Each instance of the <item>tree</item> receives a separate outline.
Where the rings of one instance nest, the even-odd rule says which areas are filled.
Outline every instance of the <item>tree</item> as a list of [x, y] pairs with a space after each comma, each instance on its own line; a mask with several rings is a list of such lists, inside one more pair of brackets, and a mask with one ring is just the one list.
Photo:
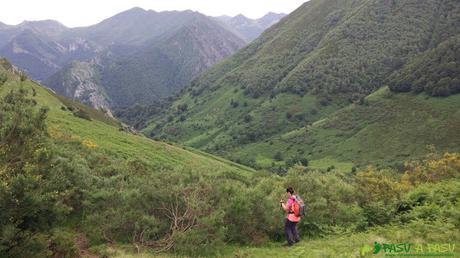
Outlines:
[[188, 109], [188, 105], [186, 104], [181, 104], [177, 106], [177, 113], [180, 114], [186, 112]]
[[246, 114], [243, 119], [244, 119], [245, 124], [246, 123], [250, 123], [249, 122], [253, 121], [253, 117], [249, 114]]
[[276, 152], [273, 158], [274, 158], [274, 160], [278, 161], [282, 161], [283, 159], [282, 153], [278, 151], [279, 152]]
[[0, 257], [21, 257], [33, 254], [40, 256], [41, 253], [45, 252], [46, 244], [40, 233], [48, 229], [56, 219], [57, 215], [53, 208], [54, 198], [47, 184], [46, 180], [50, 167], [52, 153], [50, 152], [45, 121], [47, 111], [46, 107], [37, 109], [35, 100], [26, 98], [27, 92], [22, 89], [18, 91], [13, 91], [6, 95], [0, 105], [0, 233]]

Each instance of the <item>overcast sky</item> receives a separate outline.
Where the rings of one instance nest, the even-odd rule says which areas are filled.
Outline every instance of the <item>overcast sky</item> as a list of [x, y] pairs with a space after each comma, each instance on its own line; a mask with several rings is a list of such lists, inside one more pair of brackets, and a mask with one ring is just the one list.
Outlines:
[[185, 10], [189, 9], [203, 13], [210, 16], [229, 15], [233, 16], [240, 13], [251, 18], [258, 18], [270, 11], [280, 13], [280, 12], [289, 13], [308, 0], [1, 0], [0, 13], [0, 21], [4, 23], [14, 25], [26, 20], [36, 20], [51, 19], [56, 20], [69, 27], [84, 26], [95, 24], [115, 14], [133, 7], [140, 7], [157, 11], [172, 10]]

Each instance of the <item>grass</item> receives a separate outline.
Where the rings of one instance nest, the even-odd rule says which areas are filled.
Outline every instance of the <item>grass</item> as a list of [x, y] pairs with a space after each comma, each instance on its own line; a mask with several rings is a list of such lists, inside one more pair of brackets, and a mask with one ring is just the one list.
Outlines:
[[430, 97], [425, 94], [414, 95], [410, 93], [400, 94], [391, 93], [387, 88], [383, 88], [367, 97], [367, 104], [361, 105], [349, 105], [304, 128], [296, 129], [270, 138], [264, 141], [241, 146], [235, 149], [235, 156], [250, 156], [257, 152], [256, 160], [258, 165], [266, 166], [273, 161], [273, 155], [279, 151], [286, 157], [297, 155], [304, 155], [310, 162], [310, 168], [325, 168], [333, 166], [341, 170], [349, 171], [353, 166], [364, 166], [370, 164], [381, 167], [396, 165], [408, 159], [416, 159], [434, 150], [439, 152], [452, 151], [457, 151], [460, 144], [460, 95], [455, 95], [443, 98], [436, 98]]
[[[47, 121], [50, 133], [54, 137], [76, 140], [87, 143], [91, 143], [93, 147], [98, 148], [114, 156], [127, 160], [138, 160], [145, 163], [150, 166], [160, 169], [164, 168], [169, 169], [180, 166], [189, 166], [196, 168], [204, 173], [211, 173], [218, 170], [228, 170], [244, 176], [250, 176], [253, 170], [244, 166], [207, 154], [191, 149], [193, 148], [185, 149], [161, 142], [157, 142], [140, 135], [135, 135], [121, 130], [118, 122], [106, 116], [100, 111], [95, 110], [74, 102], [66, 98], [60, 97], [39, 85], [29, 80], [22, 82], [16, 79], [11, 78], [4, 85], [0, 87], [0, 95], [3, 95], [10, 90], [18, 88], [18, 85], [29, 90], [30, 94], [34, 90], [36, 94], [35, 98], [40, 105], [49, 107], [49, 111]], [[90, 114], [91, 121], [77, 117], [70, 111], [64, 108], [70, 106], [81, 109]]]
[[[312, 168], [327, 168], [332, 166], [348, 171], [354, 166], [366, 166], [370, 164], [378, 167], [391, 166], [400, 166], [404, 160], [419, 158], [432, 151], [433, 146], [439, 152], [458, 151], [460, 144], [460, 94], [442, 98], [430, 97], [423, 93], [416, 95], [409, 93], [391, 93], [387, 87], [383, 87], [366, 97], [364, 105], [348, 104], [343, 106], [329, 105], [318, 109], [316, 97], [307, 94], [303, 97], [287, 93], [282, 93], [273, 98], [246, 98], [239, 87], [229, 85], [193, 98], [189, 95], [185, 94], [180, 103], [189, 105], [189, 112], [185, 113], [186, 120], [182, 122], [173, 121], [165, 126], [158, 136], [233, 160], [249, 161], [254, 160], [257, 167], [270, 168], [274, 162], [277, 167], [281, 164], [272, 158], [278, 152], [282, 153], [285, 161], [292, 157], [301, 156], [308, 159]], [[246, 137], [250, 133], [256, 133], [258, 138], [254, 141], [237, 142]], [[160, 121], [155, 121], [144, 132], [150, 132]], [[241, 120], [246, 115], [250, 115], [253, 121], [247, 122]], [[239, 103], [237, 107], [231, 107], [231, 101]], [[296, 120], [299, 117], [305, 121]]]
[[460, 95], [456, 95], [445, 98], [432, 98], [422, 94], [415, 96], [411, 94], [388, 94], [383, 91], [371, 97], [371, 102], [367, 105], [354, 105], [336, 112], [324, 124], [315, 126], [310, 130], [306, 130], [302, 137], [294, 137], [289, 140], [306, 144], [310, 142], [312, 147], [304, 150], [312, 153], [309, 160], [322, 159], [326, 156], [330, 156], [341, 162], [351, 162], [357, 164], [389, 165], [411, 158], [419, 158], [430, 151], [429, 146], [433, 146], [440, 151], [456, 151], [460, 145]]
[[[459, 257], [460, 251], [458, 244], [460, 240], [460, 233], [458, 229], [434, 226], [426, 226], [430, 229], [430, 234], [426, 233], [423, 228], [414, 223], [406, 226], [392, 225], [383, 227], [375, 228], [367, 232], [337, 235], [332, 235], [324, 238], [303, 240], [298, 244], [292, 247], [285, 247], [283, 243], [273, 243], [266, 245], [256, 247], [244, 246], [227, 246], [214, 255], [216, 257], [243, 257], [247, 258], [252, 257], [293, 257], [316, 258], [340, 258], [363, 257], [384, 257], [382, 250], [376, 255], [371, 253], [361, 256], [360, 251], [365, 246], [369, 246], [372, 251], [374, 242], [391, 244], [402, 243], [425, 244], [457, 244], [453, 257]], [[124, 246], [109, 248], [110, 257], [119, 258], [127, 258], [136, 257], [149, 258], [172, 257], [182, 257], [165, 254], [156, 254], [145, 251], [140, 254], [136, 254], [131, 246]]]
[[351, 171], [352, 167], [353, 167], [353, 163], [347, 162], [342, 162], [334, 159], [330, 157], [326, 157], [324, 158], [310, 161], [308, 166], [314, 169], [327, 169], [331, 167], [332, 165], [336, 169], [340, 171]]

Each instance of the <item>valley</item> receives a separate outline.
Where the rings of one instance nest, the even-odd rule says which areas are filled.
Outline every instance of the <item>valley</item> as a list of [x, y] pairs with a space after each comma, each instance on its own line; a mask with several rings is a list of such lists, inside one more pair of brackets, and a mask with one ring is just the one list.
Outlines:
[[[279, 7], [258, 19], [252, 19], [242, 14], [233, 16], [209, 16], [176, 5], [178, 11], [154, 11], [138, 7], [123, 11], [92, 26], [69, 28], [54, 20], [26, 21], [16, 25], [0, 24], [0, 257], [10, 258], [81, 257], [321, 257], [459, 256], [460, 230], [460, 2], [455, 0], [309, 0], [288, 14]], [[293, 228], [299, 229], [300, 238], [289, 236]], [[249, 11], [256, 1], [238, 7]], [[270, 5], [271, 1], [264, 1], [257, 9]], [[227, 12], [239, 13], [227, 6]]]
[[[290, 166], [302, 160], [307, 161], [315, 168], [342, 167], [347, 169], [370, 165], [399, 167], [405, 159], [420, 157], [429, 152], [430, 145], [442, 152], [455, 150], [460, 129], [458, 118], [458, 46], [458, 20], [459, 6], [455, 1], [438, 3], [428, 2], [402, 1], [309, 1], [282, 20], [243, 50], [199, 76], [178, 99], [171, 103], [167, 112], [159, 112], [151, 116], [151, 123], [142, 130], [149, 137], [177, 142], [213, 153], [253, 167], [269, 169], [281, 173]], [[444, 18], [436, 19], [441, 12]]]

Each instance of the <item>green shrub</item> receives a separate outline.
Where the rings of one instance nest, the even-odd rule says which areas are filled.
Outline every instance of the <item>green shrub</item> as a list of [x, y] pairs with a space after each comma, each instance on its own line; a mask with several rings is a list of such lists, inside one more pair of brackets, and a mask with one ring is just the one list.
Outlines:
[[0, 86], [1, 86], [6, 82], [8, 78], [6, 74], [0, 74]]
[[274, 160], [277, 161], [282, 161], [283, 159], [282, 153], [279, 151], [278, 152], [277, 151], [273, 157]]
[[357, 231], [365, 229], [367, 225], [365, 214], [363, 209], [358, 204], [355, 186], [342, 179], [338, 174], [328, 173], [325, 174], [317, 171], [310, 171], [302, 167], [294, 167], [288, 171], [286, 178], [285, 186], [292, 186], [298, 194], [302, 197], [307, 206], [307, 214], [300, 227], [309, 235], [313, 237], [335, 232], [340, 228], [353, 231]]
[[83, 110], [81, 109], [76, 110], [78, 111], [73, 112], [74, 116], [84, 119], [91, 121], [91, 118], [89, 114]]
[[27, 80], [28, 79], [26, 74], [25, 73], [21, 73], [20, 76], [20, 81], [23, 82]]
[[50, 241], [49, 247], [53, 254], [51, 255], [54, 257], [58, 257], [75, 258], [80, 257], [79, 249], [75, 244], [74, 238], [75, 236], [71, 233], [65, 231], [63, 230], [57, 229], [53, 231]]
[[422, 220], [433, 221], [438, 220], [447, 221], [457, 226], [460, 226], [460, 208], [458, 210], [460, 197], [460, 182], [456, 180], [451, 180], [432, 184], [426, 184], [418, 186], [404, 196], [403, 196], [399, 205], [401, 209], [398, 216], [401, 222], [405, 223], [416, 220]]
[[27, 98], [27, 92], [22, 89], [7, 94], [0, 103], [0, 183], [0, 231], [0, 257], [27, 257], [26, 253], [36, 253], [38, 257], [46, 255], [47, 251], [44, 245], [45, 232], [51, 228], [57, 221], [61, 214], [57, 198], [52, 193], [56, 191], [55, 183], [47, 178], [54, 164], [53, 156], [47, 136], [47, 132], [45, 120], [47, 113], [47, 108], [38, 108], [35, 101]]

